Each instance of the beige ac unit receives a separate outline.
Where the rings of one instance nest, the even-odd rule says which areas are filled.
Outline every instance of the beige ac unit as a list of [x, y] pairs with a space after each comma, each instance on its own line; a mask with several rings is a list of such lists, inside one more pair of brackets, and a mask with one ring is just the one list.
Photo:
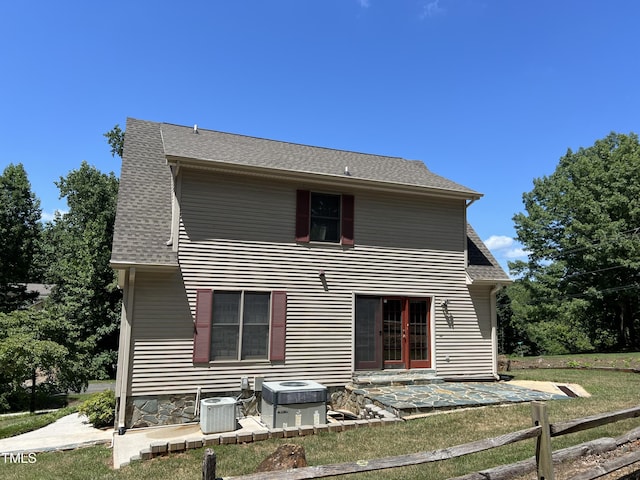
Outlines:
[[232, 431], [237, 429], [236, 412], [236, 400], [231, 397], [215, 397], [201, 400], [200, 411], [200, 426], [202, 433], [207, 434]]

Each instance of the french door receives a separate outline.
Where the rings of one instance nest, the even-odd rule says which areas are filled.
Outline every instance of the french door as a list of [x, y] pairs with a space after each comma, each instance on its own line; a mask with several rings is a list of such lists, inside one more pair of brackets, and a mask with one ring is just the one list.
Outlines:
[[356, 370], [373, 369], [390, 369], [431, 368], [430, 337], [430, 298], [360, 296], [356, 299], [356, 313], [355, 366]]

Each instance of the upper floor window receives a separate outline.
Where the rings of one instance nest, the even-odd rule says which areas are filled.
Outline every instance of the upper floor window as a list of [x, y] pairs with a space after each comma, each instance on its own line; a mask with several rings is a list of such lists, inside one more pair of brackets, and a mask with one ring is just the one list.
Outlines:
[[340, 241], [341, 195], [325, 194], [312, 192], [310, 206], [310, 241], [323, 241], [336, 243]]
[[350, 246], [354, 245], [354, 195], [342, 194], [332, 194], [313, 192], [306, 190], [298, 190], [296, 200], [296, 241], [304, 243], [312, 241], [334, 243]]

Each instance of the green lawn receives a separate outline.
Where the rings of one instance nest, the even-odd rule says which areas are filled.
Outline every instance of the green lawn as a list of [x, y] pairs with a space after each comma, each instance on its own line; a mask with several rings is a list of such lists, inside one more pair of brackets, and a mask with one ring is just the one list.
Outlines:
[[640, 352], [628, 352], [624, 353], [598, 353], [546, 356], [526, 357], [510, 356], [511, 364], [513, 369], [530, 368], [601, 368], [624, 369], [640, 369]]
[[[294, 442], [304, 445], [309, 464], [317, 465], [367, 459], [433, 450], [499, 435], [531, 426], [531, 410], [528, 404], [478, 408], [435, 415], [388, 427], [361, 429], [283, 440], [274, 440], [242, 445], [227, 445], [214, 447], [218, 457], [218, 476], [238, 475], [253, 472], [257, 465], [281, 443]], [[38, 454], [36, 464], [1, 464], [0, 478], [13, 479], [87, 478], [192, 480], [201, 477], [202, 449], [136, 463], [117, 471], [110, 469], [111, 450], [103, 445], [69, 452]], [[592, 394], [591, 398], [552, 401], [548, 403], [551, 423], [640, 405], [640, 374], [593, 371], [582, 369], [567, 370], [541, 369], [528, 369], [511, 372], [517, 379], [544, 380], [580, 384]], [[534, 455], [535, 441], [531, 440], [450, 461], [339, 478], [370, 479], [445, 479], [497, 465], [511, 463]], [[554, 450], [604, 436], [616, 436], [639, 426], [640, 419], [633, 419], [554, 439]]]

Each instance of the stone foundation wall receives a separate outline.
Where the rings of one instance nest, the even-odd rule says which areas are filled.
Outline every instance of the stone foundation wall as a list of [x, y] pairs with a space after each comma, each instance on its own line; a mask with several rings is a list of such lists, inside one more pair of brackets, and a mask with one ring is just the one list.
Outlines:
[[127, 400], [127, 409], [125, 421], [126, 428], [148, 427], [153, 426], [188, 423], [198, 419], [195, 415], [195, 394], [184, 394], [182, 395], [152, 396], [144, 397], [129, 397]]
[[[128, 397], [125, 421], [126, 428], [134, 428], [181, 424], [186, 423], [197, 422], [201, 419], [196, 414], [196, 393], [189, 394], [148, 396], [142, 397]], [[258, 414], [258, 406], [260, 402], [260, 392], [252, 397], [245, 394], [245, 398], [241, 398], [239, 402], [239, 413], [246, 416]], [[237, 399], [240, 395], [240, 391], [214, 394], [204, 394], [201, 399], [216, 397], [232, 397]]]
[[359, 416], [365, 411], [365, 405], [371, 403], [371, 400], [363, 395], [363, 391], [355, 389], [349, 386], [345, 388], [337, 389], [330, 394], [330, 398], [331, 408], [334, 410], [347, 410]]
[[[186, 423], [197, 422], [201, 419], [196, 414], [196, 393], [189, 394], [148, 396], [140, 397], [128, 397], [125, 421], [126, 428], [134, 428], [181, 424]], [[365, 399], [363, 395], [359, 395], [352, 389], [334, 387], [328, 389], [329, 396], [327, 408], [348, 410], [358, 415], [365, 410], [365, 404], [370, 403], [370, 399]], [[216, 397], [227, 397], [240, 398], [238, 402], [238, 414], [246, 416], [258, 416], [261, 403], [261, 392], [246, 392], [241, 396], [241, 392], [226, 392], [228, 393], [204, 394], [201, 399]]]

